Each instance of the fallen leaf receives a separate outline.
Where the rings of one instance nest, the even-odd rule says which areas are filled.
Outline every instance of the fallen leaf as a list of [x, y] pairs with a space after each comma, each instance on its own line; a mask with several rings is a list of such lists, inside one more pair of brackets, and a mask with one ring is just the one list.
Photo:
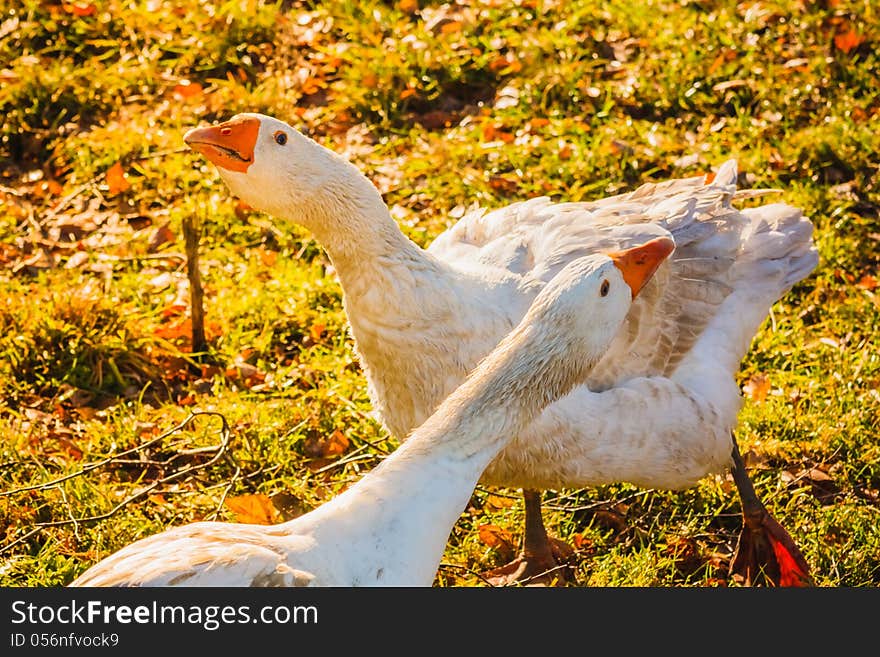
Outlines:
[[427, 130], [435, 130], [439, 128], [449, 127], [452, 123], [457, 121], [458, 117], [454, 114], [443, 110], [432, 110], [432, 111], [419, 115], [414, 120]]
[[259, 258], [262, 264], [267, 267], [271, 267], [275, 264], [277, 260], [278, 252], [274, 251], [261, 247], [256, 250], [256, 251]]
[[73, 2], [75, 3], [64, 4], [63, 7], [65, 11], [79, 17], [85, 17], [94, 15], [96, 13], [97, 9], [96, 5], [92, 3], [82, 2]]
[[107, 182], [110, 194], [116, 194], [128, 190], [131, 186], [127, 179], [127, 175], [124, 171], [120, 162], [117, 162], [106, 171], [106, 182]]
[[324, 449], [324, 456], [329, 457], [343, 454], [349, 446], [350, 442], [348, 438], [340, 431], [336, 430], [326, 441]]
[[515, 500], [509, 497], [505, 497], [493, 494], [489, 494], [486, 501], [487, 505], [495, 509], [508, 508], [515, 504]]
[[310, 326], [310, 335], [313, 341], [315, 342], [319, 342], [324, 333], [326, 328], [324, 324], [317, 323]]
[[443, 35], [454, 33], [461, 31], [462, 27], [461, 22], [453, 20], [451, 20], [442, 24], [440, 30]]
[[519, 72], [522, 68], [522, 64], [513, 54], [509, 53], [503, 56], [500, 56], [493, 60], [489, 65], [490, 71], [502, 75]]
[[151, 237], [147, 249], [148, 253], [155, 253], [163, 245], [174, 241], [176, 237], [166, 223], [156, 228]]
[[148, 495], [147, 499], [154, 504], [161, 506], [167, 506], [167, 502], [163, 494], [159, 493], [154, 493], [149, 495]]
[[750, 377], [743, 387], [743, 391], [747, 398], [760, 403], [765, 400], [770, 390], [771, 386], [769, 378], [763, 374], [757, 374]]
[[811, 493], [819, 503], [827, 506], [836, 502], [841, 492], [841, 488], [836, 484], [833, 478], [820, 468], [815, 467], [803, 471], [796, 476], [795, 481], [801, 480], [809, 483], [811, 488]]
[[490, 188], [496, 191], [506, 193], [514, 193], [518, 187], [518, 182], [512, 179], [500, 175], [490, 176], [489, 183]]
[[180, 81], [174, 88], [174, 94], [179, 97], [185, 99], [189, 99], [201, 97], [203, 93], [203, 88], [201, 84], [192, 82], [186, 79]]
[[858, 33], [852, 26], [847, 31], [837, 34], [834, 39], [834, 43], [837, 49], [845, 53], [848, 53], [859, 46], [864, 40], [864, 36]]
[[478, 526], [478, 535], [481, 542], [491, 548], [513, 550], [513, 538], [511, 533], [507, 530], [492, 524], [486, 524]]
[[350, 441], [341, 431], [337, 430], [329, 436], [314, 435], [307, 438], [304, 444], [304, 450], [306, 454], [313, 458], [322, 459], [341, 455], [349, 448]]
[[873, 291], [877, 286], [877, 280], [873, 275], [867, 274], [862, 276], [860, 280], [856, 283], [856, 287], [870, 291]]
[[244, 220], [250, 215], [253, 210], [252, 206], [251, 206], [242, 200], [240, 198], [236, 203], [234, 207], [234, 212], [236, 216], [239, 220]]
[[241, 496], [229, 497], [225, 500], [224, 504], [234, 515], [236, 522], [251, 524], [269, 525], [277, 523], [279, 514], [269, 497], [263, 494], [246, 494]]

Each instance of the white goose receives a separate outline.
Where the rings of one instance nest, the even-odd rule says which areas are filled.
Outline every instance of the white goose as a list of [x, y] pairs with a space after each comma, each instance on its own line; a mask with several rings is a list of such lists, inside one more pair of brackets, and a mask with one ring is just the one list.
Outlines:
[[213, 162], [232, 192], [257, 209], [307, 227], [326, 248], [344, 290], [344, 305], [373, 403], [390, 432], [401, 440], [426, 418], [515, 324], [544, 285], [567, 263], [583, 255], [610, 249], [623, 249], [659, 236], [673, 238], [677, 249], [636, 302], [619, 335], [587, 381], [516, 435], [485, 471], [484, 483], [524, 488], [526, 519], [523, 552], [515, 562], [495, 573], [503, 580], [531, 577], [555, 566], [554, 552], [541, 521], [539, 489], [596, 485], [624, 481], [652, 488], [678, 489], [690, 486], [706, 475], [732, 466], [747, 520], [733, 565], [749, 580], [764, 568], [776, 584], [809, 579], [807, 565], [788, 535], [769, 515], [757, 499], [731, 439], [742, 400], [733, 376], [771, 305], [815, 267], [818, 257], [811, 238], [812, 225], [797, 208], [778, 203], [739, 211], [731, 203], [737, 197], [735, 161], [723, 164], [712, 182], [703, 176], [644, 185], [633, 192], [588, 203], [555, 203], [540, 197], [485, 213], [481, 211], [464, 216], [424, 251], [403, 235], [375, 187], [355, 166], [278, 119], [258, 114], [241, 114], [219, 125], [189, 130], [184, 141]]
[[633, 297], [674, 246], [670, 240], [662, 238], [636, 248], [608, 255], [589, 255], [569, 264], [543, 289], [517, 327], [484, 359], [467, 379], [405, 443], [351, 488], [313, 511], [291, 521], [274, 526], [203, 522], [171, 529], [129, 545], [87, 570], [71, 586], [330, 586], [431, 585], [453, 525], [465, 507], [482, 472], [500, 449], [544, 408], [582, 382], [610, 344], [628, 312]]

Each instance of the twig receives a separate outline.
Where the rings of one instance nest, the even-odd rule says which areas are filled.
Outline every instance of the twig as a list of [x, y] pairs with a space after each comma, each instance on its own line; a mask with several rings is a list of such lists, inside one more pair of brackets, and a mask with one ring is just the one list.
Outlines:
[[182, 227], [185, 239], [186, 265], [190, 287], [192, 334], [192, 352], [197, 353], [203, 353], [207, 351], [207, 344], [204, 326], [204, 312], [203, 299], [204, 293], [201, 281], [198, 262], [199, 258], [198, 253], [200, 231], [197, 220], [189, 214], [182, 220]]
[[439, 565], [440, 568], [456, 569], [465, 571], [479, 579], [489, 587], [496, 588], [496, 586], [484, 576], [478, 572], [461, 565], [442, 562]]
[[87, 465], [75, 472], [41, 484], [37, 484], [7, 491], [0, 491], [0, 497], [8, 496], [33, 490], [44, 490], [55, 486], [60, 483], [87, 473], [98, 468], [113, 462], [117, 459], [142, 450], [163, 440], [172, 434], [188, 426], [196, 417], [204, 415], [220, 417], [223, 423], [223, 433], [228, 435], [229, 429], [226, 417], [215, 411], [195, 411], [179, 424], [156, 437], [146, 442], [112, 456]]
[[228, 495], [231, 491], [237, 480], [241, 472], [241, 468], [237, 465], [235, 472], [230, 480], [224, 489], [216, 509], [208, 520], [216, 520], [223, 506]]
[[[357, 455], [354, 451], [345, 458], [325, 466], [319, 469], [314, 471], [314, 474], [319, 474], [353, 462], [371, 459], [377, 459], [381, 460], [380, 456], [373, 454], [363, 454]], [[357, 450], [365, 449], [366, 445]]]
[[186, 261], [186, 255], [175, 252], [161, 252], [163, 253], [141, 254], [122, 256], [110, 254], [101, 254], [101, 259], [117, 261], [122, 261], [158, 260], [173, 259], [182, 261]]
[[72, 508], [68, 499], [65, 491], [62, 486], [58, 486], [58, 489], [65, 504], [68, 512], [68, 516], [73, 525], [74, 529], [74, 534], [78, 542], [82, 539], [79, 534], [79, 527], [78, 522], [74, 515], [73, 516]]
[[192, 413], [181, 423], [157, 437], [137, 447], [125, 451], [116, 456], [89, 465], [76, 472], [44, 484], [26, 487], [0, 493], [6, 495], [37, 489], [45, 490], [62, 482], [91, 471], [102, 465], [114, 463], [116, 458], [147, 447], [190, 424], [194, 418], [204, 415], [219, 417], [222, 422], [220, 444], [215, 447], [217, 451], [212, 458], [202, 464], [189, 466], [155, 481], [120, 502], [108, 512], [92, 516], [77, 518], [71, 515], [70, 519], [37, 523], [33, 529], [14, 541], [0, 548], [0, 555], [45, 528], [61, 526], [73, 524], [76, 529], [80, 523], [88, 523], [107, 519], [132, 502], [145, 496], [160, 486], [210, 466], [226, 455], [231, 438], [231, 431], [225, 416], [216, 411], [197, 411]]

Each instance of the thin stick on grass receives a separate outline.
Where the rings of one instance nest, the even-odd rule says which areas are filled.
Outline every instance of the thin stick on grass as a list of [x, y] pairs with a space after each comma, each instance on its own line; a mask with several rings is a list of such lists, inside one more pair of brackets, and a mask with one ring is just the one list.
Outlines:
[[[77, 518], [72, 516], [65, 520], [36, 523], [33, 529], [5, 546], [0, 547], [1, 554], [46, 528], [73, 524], [76, 529], [80, 524], [100, 521], [110, 518], [131, 503], [146, 496], [160, 486], [209, 467], [215, 463], [222, 457], [226, 456], [231, 437], [231, 432], [227, 419], [220, 413], [212, 411], [194, 411], [183, 422], [147, 442], [113, 456], [88, 465], [76, 472], [39, 485], [29, 486], [7, 491], [0, 492], [0, 496], [7, 496], [23, 492], [58, 487], [60, 483], [85, 474], [102, 466], [120, 463], [117, 459], [153, 445], [175, 432], [184, 428], [197, 417], [205, 415], [219, 417], [222, 423], [220, 444], [211, 447], [217, 451], [208, 461], [197, 465], [191, 465], [155, 481], [124, 499], [109, 511], [98, 515]], [[197, 450], [187, 450], [192, 453]]]
[[192, 354], [204, 354], [207, 350], [207, 344], [204, 325], [203, 289], [199, 269], [199, 260], [198, 251], [200, 236], [200, 227], [197, 219], [191, 216], [183, 218], [182, 227], [185, 240], [186, 266], [190, 289], [192, 334]]

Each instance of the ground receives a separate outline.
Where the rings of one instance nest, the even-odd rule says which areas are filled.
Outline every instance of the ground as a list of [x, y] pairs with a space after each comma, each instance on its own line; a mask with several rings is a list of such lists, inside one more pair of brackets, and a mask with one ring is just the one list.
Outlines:
[[[186, 129], [251, 110], [279, 116], [353, 161], [374, 181], [406, 234], [423, 247], [474, 204], [493, 207], [537, 195], [578, 202], [633, 189], [642, 182], [707, 173], [730, 157], [738, 159], [741, 186], [778, 188], [778, 199], [801, 207], [814, 221], [820, 266], [774, 307], [737, 374], [746, 399], [737, 434], [759, 494], [803, 550], [819, 586], [877, 586], [880, 580], [880, 477], [877, 265], [879, 258], [878, 8], [872, 2], [601, 2], [597, 0], [266, 2], [12, 0], [0, 22], [0, 585], [61, 585], [123, 545], [172, 525], [205, 518], [270, 523], [312, 509], [360, 477], [397, 445], [374, 419], [341, 306], [341, 291], [322, 249], [305, 230], [255, 212], [232, 198], [213, 168], [181, 142]], [[741, 520], [731, 477], [719, 474], [681, 492], [646, 490], [626, 484], [545, 493], [545, 519], [551, 533], [575, 546], [578, 586], [738, 586], [727, 570]], [[517, 548], [523, 512], [519, 491], [480, 487], [452, 532], [436, 585], [484, 586], [479, 573], [509, 559]], [[193, 354], [183, 225], [198, 223], [207, 339], [206, 351]]]

